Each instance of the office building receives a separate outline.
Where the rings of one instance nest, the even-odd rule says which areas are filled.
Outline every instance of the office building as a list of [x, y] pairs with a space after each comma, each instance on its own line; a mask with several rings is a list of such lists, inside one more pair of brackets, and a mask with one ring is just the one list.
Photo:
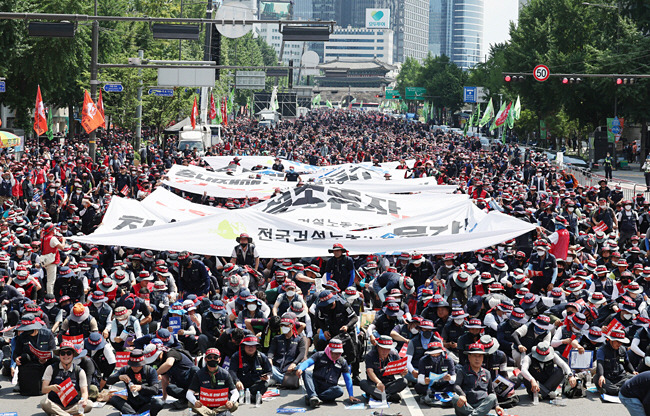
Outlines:
[[484, 19], [484, 0], [431, 0], [429, 7], [429, 23], [428, 50], [435, 56], [446, 55], [455, 63], [463, 69], [468, 69], [481, 62]]
[[381, 30], [349, 27], [347, 28], [336, 28], [330, 36], [329, 42], [324, 42], [324, 48], [322, 62], [328, 62], [337, 60], [344, 61], [352, 61], [375, 60], [389, 64], [393, 63], [394, 56], [393, 51], [393, 31], [388, 29]]

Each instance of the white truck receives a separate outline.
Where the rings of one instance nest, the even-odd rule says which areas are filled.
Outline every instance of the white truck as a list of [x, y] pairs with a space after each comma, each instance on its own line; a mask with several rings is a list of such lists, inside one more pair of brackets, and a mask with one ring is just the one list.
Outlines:
[[178, 132], [178, 149], [181, 151], [196, 149], [199, 156], [204, 156], [207, 148], [218, 144], [222, 143], [222, 125], [197, 125], [193, 130], [191, 126], [186, 126]]

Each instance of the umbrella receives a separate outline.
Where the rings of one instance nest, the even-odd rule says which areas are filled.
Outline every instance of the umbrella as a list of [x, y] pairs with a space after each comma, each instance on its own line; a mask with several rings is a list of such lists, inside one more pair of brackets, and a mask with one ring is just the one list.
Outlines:
[[22, 140], [19, 136], [13, 135], [15, 134], [5, 131], [0, 131], [0, 148], [5, 148], [19, 146], [21, 145]]

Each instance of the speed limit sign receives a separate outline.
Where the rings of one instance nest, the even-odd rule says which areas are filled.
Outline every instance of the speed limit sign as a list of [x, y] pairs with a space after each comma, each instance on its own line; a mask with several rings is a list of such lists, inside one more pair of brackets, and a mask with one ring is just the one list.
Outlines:
[[550, 72], [548, 67], [544, 65], [538, 65], [534, 68], [533, 73], [533, 75], [534, 79], [540, 82], [546, 81], [549, 77], [550, 76]]

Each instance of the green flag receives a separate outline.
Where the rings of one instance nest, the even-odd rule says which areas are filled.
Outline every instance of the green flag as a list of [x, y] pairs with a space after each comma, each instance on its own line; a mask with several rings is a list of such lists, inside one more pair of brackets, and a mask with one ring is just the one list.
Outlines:
[[478, 126], [480, 119], [480, 115], [481, 111], [480, 106], [480, 102], [478, 105], [477, 103], [477, 108], [475, 114], [473, 114], [473, 121], [472, 126]]
[[230, 110], [233, 108], [234, 104], [234, 90], [231, 90], [231, 92], [229, 94], [227, 106], [227, 109]]
[[520, 118], [521, 112], [521, 108], [520, 97], [518, 96], [512, 112], [513, 114], [514, 120], [519, 120]]
[[506, 142], [506, 129], [504, 126], [503, 130], [501, 140], [504, 145]]
[[482, 118], [480, 119], [479, 126], [482, 127], [489, 123], [490, 119], [494, 116], [494, 109], [492, 99], [490, 99], [489, 103]]
[[331, 102], [329, 101], [331, 100], [326, 100], [326, 106], [331, 109], [333, 108], [333, 106]]
[[46, 135], [50, 141], [53, 140], [53, 124], [52, 113], [52, 109], [50, 108], [48, 112], [47, 123], [47, 130]]
[[468, 126], [469, 126], [471, 119], [470, 117], [470, 120], [467, 121], [464, 126], [463, 133], [463, 137], [466, 137], [467, 135]]
[[507, 117], [506, 121], [505, 125], [506, 124], [508, 128], [512, 129], [514, 125], [515, 117], [514, 111], [509, 111]]
[[504, 101], [501, 106], [500, 109], [495, 118], [494, 121], [490, 127], [490, 131], [492, 131], [498, 127], [496, 124], [497, 119], [502, 115], [505, 110], [506, 112], [506, 102]]
[[317, 96], [316, 95], [312, 101], [312, 106], [315, 106], [320, 105], [321, 97], [321, 96], [319, 93]]
[[362, 110], [363, 107], [363, 103], [364, 105], [363, 99], [360, 103], [360, 107]]

